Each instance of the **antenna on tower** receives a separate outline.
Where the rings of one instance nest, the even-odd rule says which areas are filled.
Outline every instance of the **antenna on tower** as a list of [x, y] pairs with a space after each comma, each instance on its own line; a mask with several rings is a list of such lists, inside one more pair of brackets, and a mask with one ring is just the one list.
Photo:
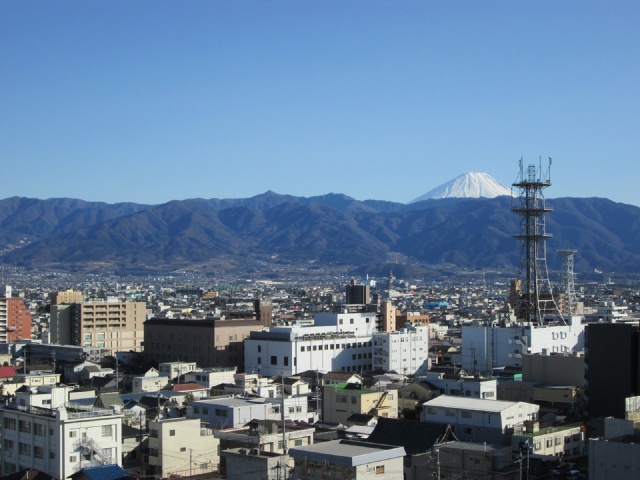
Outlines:
[[512, 186], [519, 190], [519, 195], [513, 201], [512, 211], [520, 216], [520, 233], [513, 236], [520, 240], [520, 269], [519, 274], [524, 276], [522, 290], [517, 301], [516, 310], [517, 317], [527, 323], [535, 323], [541, 326], [545, 314], [556, 313], [558, 309], [554, 299], [548, 275], [546, 260], [546, 239], [552, 236], [545, 231], [545, 216], [553, 210], [545, 205], [544, 190], [551, 185], [550, 176], [551, 157], [545, 171], [540, 158], [538, 165], [530, 164], [525, 168], [522, 158], [519, 163], [520, 169], [518, 178]]

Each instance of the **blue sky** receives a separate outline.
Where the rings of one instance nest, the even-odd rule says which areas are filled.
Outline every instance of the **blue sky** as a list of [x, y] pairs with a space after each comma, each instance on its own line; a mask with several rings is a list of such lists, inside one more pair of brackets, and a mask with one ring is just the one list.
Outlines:
[[640, 2], [634, 1], [334, 1], [38, 1], [0, 1], [0, 155], [2, 170], [0, 198], [19, 196], [42, 198], [68, 197], [113, 203], [123, 201], [153, 204], [175, 199], [249, 197], [268, 191], [303, 196], [343, 193], [355, 198], [406, 202], [467, 171], [485, 171], [508, 187], [517, 178], [519, 158], [536, 163], [539, 156], [554, 158], [548, 197], [603, 197], [640, 206], [638, 163], [640, 134]]

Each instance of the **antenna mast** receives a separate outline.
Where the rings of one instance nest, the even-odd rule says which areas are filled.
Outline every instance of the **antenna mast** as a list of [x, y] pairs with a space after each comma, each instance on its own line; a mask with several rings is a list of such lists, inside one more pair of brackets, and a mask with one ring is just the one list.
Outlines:
[[520, 275], [524, 275], [524, 284], [516, 306], [516, 313], [518, 318], [529, 324], [534, 323], [541, 325], [545, 314], [557, 312], [557, 308], [553, 296], [548, 274], [546, 259], [546, 239], [552, 236], [545, 231], [545, 216], [554, 210], [545, 206], [544, 190], [551, 185], [550, 176], [551, 159], [549, 158], [548, 167], [543, 171], [541, 159], [537, 165], [530, 164], [525, 169], [522, 158], [519, 163], [520, 169], [518, 178], [512, 186], [519, 190], [519, 195], [512, 207], [512, 211], [520, 216], [520, 233], [513, 236], [521, 242], [520, 258]]
[[577, 252], [577, 250], [567, 248], [557, 251], [563, 259], [563, 268], [561, 274], [564, 298], [561, 303], [563, 315], [570, 316], [577, 314], [577, 302], [575, 292], [574, 256]]

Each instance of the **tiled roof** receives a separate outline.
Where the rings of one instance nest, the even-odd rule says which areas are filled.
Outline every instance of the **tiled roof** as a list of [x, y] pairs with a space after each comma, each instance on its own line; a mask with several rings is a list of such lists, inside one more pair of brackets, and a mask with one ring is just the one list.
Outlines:
[[90, 467], [86, 467], [76, 474], [72, 475], [72, 478], [77, 475], [82, 473], [91, 480], [115, 480], [124, 478], [128, 478], [127, 473], [119, 466], [114, 464], [112, 465], [106, 465]]
[[368, 441], [378, 443], [400, 446], [404, 447], [407, 454], [420, 454], [429, 451], [433, 446], [449, 434], [449, 426], [447, 425], [400, 419], [390, 419], [380, 417], [372, 434], [368, 437]]
[[0, 369], [0, 378], [10, 378], [16, 376], [16, 371], [14, 367], [10, 366], [1, 366]]
[[179, 384], [173, 385], [167, 389], [173, 392], [198, 391], [203, 390], [207, 390], [207, 388], [198, 384], [194, 383], [187, 383], [185, 384]]

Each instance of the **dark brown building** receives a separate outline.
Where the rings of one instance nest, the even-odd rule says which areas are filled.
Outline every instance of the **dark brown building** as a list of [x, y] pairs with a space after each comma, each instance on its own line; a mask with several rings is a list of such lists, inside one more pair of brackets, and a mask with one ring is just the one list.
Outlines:
[[146, 360], [155, 363], [177, 361], [196, 362], [199, 367], [231, 367], [236, 366], [239, 372], [244, 372], [244, 339], [248, 337], [251, 331], [260, 331], [263, 327], [262, 322], [255, 319], [223, 319], [211, 318], [198, 320], [182, 319], [153, 318], [144, 322], [144, 355]]

